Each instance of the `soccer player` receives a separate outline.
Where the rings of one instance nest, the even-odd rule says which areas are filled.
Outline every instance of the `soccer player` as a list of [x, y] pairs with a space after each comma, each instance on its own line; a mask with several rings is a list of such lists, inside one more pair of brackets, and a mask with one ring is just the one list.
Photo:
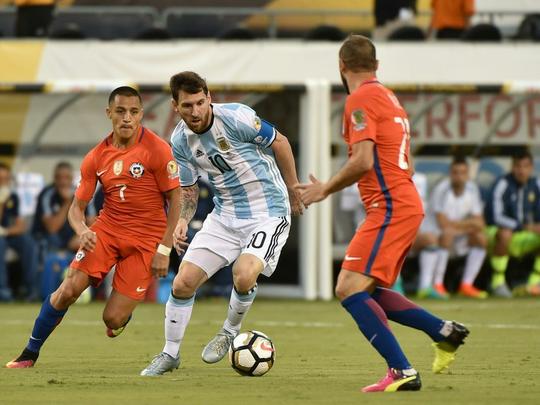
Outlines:
[[376, 78], [378, 62], [374, 45], [364, 36], [350, 35], [339, 50], [339, 69], [348, 95], [344, 112], [343, 136], [348, 145], [349, 159], [339, 172], [325, 183], [310, 175], [311, 183], [299, 185], [302, 200], [306, 206], [319, 201], [357, 181], [367, 214], [365, 222], [360, 226], [348, 247], [336, 285], [336, 294], [344, 307], [351, 315], [364, 335], [388, 364], [388, 372], [378, 383], [364, 387], [363, 392], [414, 390], [421, 389], [420, 376], [409, 362], [389, 327], [388, 319], [425, 332], [433, 339], [436, 355], [432, 371], [441, 372], [453, 361], [457, 349], [469, 332], [463, 325], [435, 317], [400, 294], [389, 289], [397, 277], [423, 218], [423, 207], [411, 177], [412, 164], [409, 154], [409, 123], [406, 113], [393, 93], [382, 85]]
[[485, 212], [488, 225], [488, 233], [489, 245], [493, 247], [490, 260], [493, 271], [491, 288], [494, 295], [504, 297], [511, 297], [512, 294], [506, 283], [506, 270], [510, 256], [520, 258], [532, 254], [536, 255], [532, 272], [529, 276], [526, 287], [527, 292], [532, 295], [540, 295], [540, 181], [533, 174], [534, 168], [532, 155], [527, 151], [522, 151], [513, 156], [512, 161], [511, 172], [497, 179], [492, 188], [490, 197], [487, 202]]
[[[26, 368], [34, 366], [42, 346], [48, 337], [64, 316], [69, 307], [89, 285], [98, 285], [112, 268], [116, 266], [113, 284], [113, 291], [104, 309], [103, 317], [108, 337], [116, 337], [123, 331], [138, 303], [144, 298], [153, 276], [165, 276], [168, 270], [169, 256], [173, 242], [173, 232], [178, 219], [180, 207], [180, 191], [177, 165], [168, 144], [141, 124], [143, 109], [140, 95], [134, 88], [123, 86], [110, 92], [107, 115], [112, 122], [112, 133], [86, 155], [81, 165], [81, 181], [69, 210], [68, 216], [71, 225], [80, 239], [80, 248], [70, 266], [67, 276], [57, 290], [45, 299], [32, 331], [28, 344], [20, 356], [7, 364], [7, 368]], [[96, 222], [89, 228], [85, 222], [84, 211], [94, 193], [98, 180], [103, 188], [105, 202]]]
[[269, 123], [259, 118], [251, 108], [237, 103], [213, 104], [206, 82], [197, 73], [185, 71], [172, 76], [170, 80], [173, 107], [182, 119], [175, 129], [171, 138], [174, 156], [180, 168], [183, 198], [179, 222], [174, 234], [175, 246], [184, 241], [189, 223], [195, 212], [199, 193], [196, 179], [205, 172], [214, 191], [215, 208], [206, 218], [201, 229], [194, 237], [183, 258], [165, 309], [165, 347], [140, 374], [146, 376], [156, 376], [177, 368], [180, 363], [180, 346], [190, 319], [197, 289], [221, 268], [233, 263], [233, 283], [227, 316], [222, 328], [203, 350], [202, 359], [207, 363], [216, 363], [225, 356], [233, 339], [239, 332], [242, 321], [252, 304], [257, 292], [257, 279], [260, 273], [270, 276], [276, 268], [280, 253], [289, 235], [291, 207], [293, 214], [301, 214], [302, 208], [295, 186], [298, 182], [293, 154], [288, 140]]
[[[432, 193], [428, 210], [427, 229], [430, 234], [437, 234], [439, 241], [439, 249], [425, 249], [421, 254], [421, 271], [433, 275], [432, 288], [442, 297], [447, 298], [449, 295], [444, 285], [444, 278], [451, 249], [459, 256], [467, 255], [463, 276], [458, 290], [458, 294], [469, 297], [482, 299], [487, 297], [487, 293], [474, 287], [473, 283], [480, 271], [486, 255], [487, 240], [484, 233], [485, 225], [483, 217], [483, 205], [478, 187], [469, 177], [469, 167], [466, 159], [455, 157], [450, 166], [449, 177], [444, 179], [436, 185]], [[423, 294], [421, 289], [419, 295]]]

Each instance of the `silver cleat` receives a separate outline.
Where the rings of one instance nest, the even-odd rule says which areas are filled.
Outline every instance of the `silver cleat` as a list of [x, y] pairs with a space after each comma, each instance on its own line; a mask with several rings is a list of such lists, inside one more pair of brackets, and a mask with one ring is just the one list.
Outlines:
[[167, 372], [171, 372], [175, 369], [178, 369], [180, 362], [180, 357], [174, 358], [165, 352], [161, 352], [161, 353], [155, 356], [152, 361], [145, 369], [141, 371], [140, 376], [157, 376], [162, 375]]
[[222, 329], [206, 346], [203, 350], [202, 354], [202, 358], [204, 362], [209, 363], [215, 363], [221, 360], [227, 353], [235, 336], [226, 330]]

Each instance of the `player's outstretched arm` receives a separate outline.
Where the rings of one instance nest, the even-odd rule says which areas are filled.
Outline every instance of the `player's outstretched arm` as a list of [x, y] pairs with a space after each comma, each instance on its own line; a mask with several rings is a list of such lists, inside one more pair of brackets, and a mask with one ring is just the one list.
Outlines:
[[87, 226], [85, 218], [85, 212], [88, 202], [75, 197], [74, 197], [68, 212], [68, 220], [75, 233], [79, 236], [80, 244], [81, 249], [88, 251], [93, 251], [96, 245], [97, 237], [95, 233]]
[[199, 192], [199, 185], [196, 183], [191, 186], [182, 187], [182, 192], [181, 201], [179, 205], [180, 209], [179, 217], [173, 237], [174, 245], [178, 254], [182, 254], [185, 250], [187, 246], [187, 232], [189, 223], [195, 214], [198, 202]]
[[156, 253], [153, 258], [151, 266], [151, 270], [154, 277], [164, 277], [167, 275], [168, 271], [170, 255], [173, 243], [173, 233], [179, 217], [181, 196], [180, 187], [177, 187], [165, 193], [165, 196], [168, 202], [167, 225], [165, 232], [158, 246]]
[[295, 188], [300, 192], [302, 200], [306, 207], [313, 203], [324, 200], [327, 196], [341, 190], [346, 187], [356, 182], [368, 171], [373, 167], [373, 149], [374, 145], [372, 141], [368, 140], [356, 143], [352, 145], [352, 154], [344, 166], [326, 183], [321, 182], [312, 175], [310, 175], [311, 183], [300, 184]]
[[300, 195], [296, 187], [299, 183], [296, 171], [294, 156], [288, 139], [276, 130], [276, 137], [271, 146], [275, 156], [277, 165], [286, 184], [288, 190], [291, 207], [293, 215], [303, 215], [303, 204], [300, 198]]

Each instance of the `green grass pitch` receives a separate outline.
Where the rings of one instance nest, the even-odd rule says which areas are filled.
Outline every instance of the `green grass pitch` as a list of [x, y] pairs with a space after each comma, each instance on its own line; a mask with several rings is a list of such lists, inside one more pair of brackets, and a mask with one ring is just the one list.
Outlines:
[[[106, 338], [101, 320], [102, 303], [74, 306], [46, 344], [35, 368], [22, 370], [0, 369], [0, 404], [11, 404], [333, 404], [410, 403], [421, 404], [540, 404], [540, 299], [530, 299], [473, 301], [456, 299], [446, 302], [421, 301], [426, 307], [442, 317], [462, 321], [472, 329], [467, 344], [460, 349], [450, 374], [436, 375], [431, 373], [432, 350], [429, 339], [423, 333], [391, 324], [407, 355], [422, 377], [423, 387], [421, 392], [362, 394], [360, 388], [377, 380], [385, 374], [385, 365], [361, 334], [338, 302], [313, 302], [257, 299], [242, 329], [256, 329], [267, 333], [275, 342], [277, 357], [275, 367], [264, 377], [240, 377], [230, 367], [227, 360], [210, 366], [202, 362], [200, 354], [203, 347], [219, 328], [225, 315], [227, 302], [221, 299], [197, 301], [183, 344], [181, 369], [158, 378], [140, 377], [139, 373], [163, 346], [163, 305], [143, 304], [136, 311], [132, 322], [120, 337], [113, 339]], [[34, 319], [39, 309], [38, 305], [0, 304], [0, 360], [4, 364], [18, 354], [26, 343]]]

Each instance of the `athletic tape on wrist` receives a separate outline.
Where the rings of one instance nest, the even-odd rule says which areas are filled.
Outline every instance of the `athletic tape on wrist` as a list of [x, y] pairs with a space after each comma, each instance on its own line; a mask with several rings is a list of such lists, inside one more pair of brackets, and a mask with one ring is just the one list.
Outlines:
[[157, 249], [157, 253], [159, 253], [166, 256], [169, 256], [171, 252], [172, 248], [166, 246], [162, 244], [159, 244]]

